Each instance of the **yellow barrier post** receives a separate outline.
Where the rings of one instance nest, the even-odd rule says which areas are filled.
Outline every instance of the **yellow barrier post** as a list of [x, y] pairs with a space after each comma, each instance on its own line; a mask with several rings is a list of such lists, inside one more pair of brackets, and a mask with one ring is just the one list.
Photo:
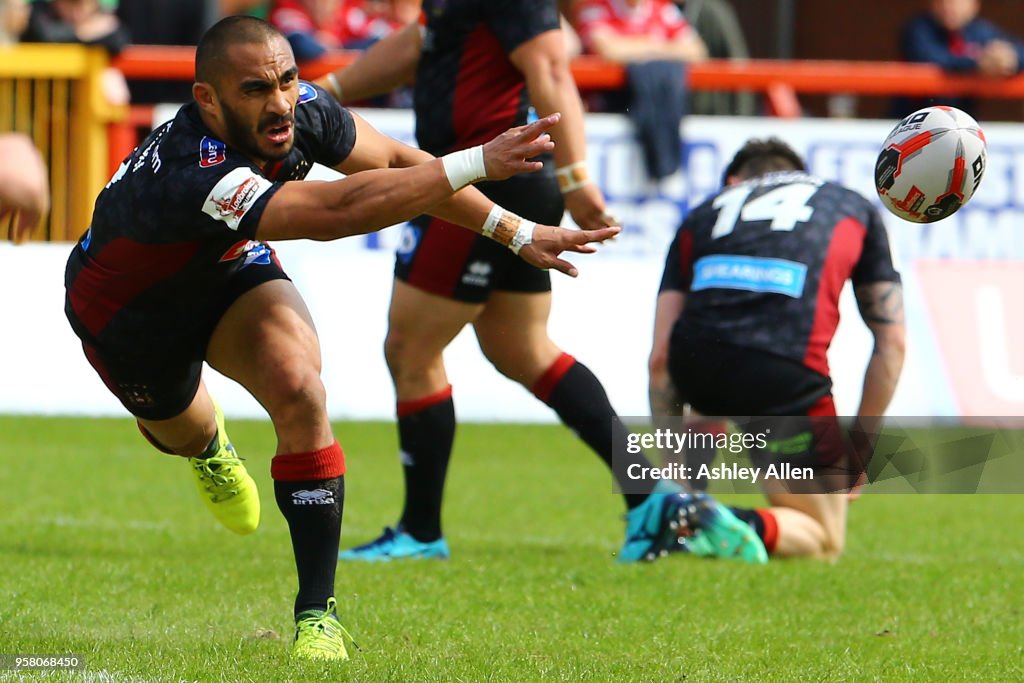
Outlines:
[[[19, 131], [30, 135], [47, 162], [50, 172], [52, 208], [43, 231], [36, 230], [33, 239], [74, 240], [88, 227], [95, 198], [107, 180], [107, 163], [106, 124], [127, 117], [127, 107], [112, 106], [104, 100], [101, 85], [102, 73], [109, 63], [106, 53], [100, 48], [77, 45], [47, 45], [26, 44], [0, 48], [0, 132]], [[9, 226], [0, 226], [0, 238], [10, 238]]]

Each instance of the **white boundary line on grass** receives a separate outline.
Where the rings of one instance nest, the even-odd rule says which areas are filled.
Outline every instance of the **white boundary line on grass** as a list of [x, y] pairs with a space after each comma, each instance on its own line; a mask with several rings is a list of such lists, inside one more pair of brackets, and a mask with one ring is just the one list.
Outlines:
[[150, 531], [165, 530], [171, 528], [170, 522], [155, 522], [132, 520], [121, 520], [99, 517], [81, 518], [63, 515], [59, 516], [0, 520], [0, 526], [52, 526], [74, 528], [88, 528], [121, 531], [129, 530]]

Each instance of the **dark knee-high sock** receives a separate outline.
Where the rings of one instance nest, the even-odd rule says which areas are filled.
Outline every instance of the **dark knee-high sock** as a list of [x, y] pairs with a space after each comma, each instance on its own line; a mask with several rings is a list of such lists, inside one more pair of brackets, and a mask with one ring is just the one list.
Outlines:
[[622, 451], [614, 460], [615, 444], [625, 444], [628, 430], [615, 412], [601, 383], [589, 369], [564, 352], [530, 388], [534, 395], [553, 409], [565, 425], [574, 431], [608, 466], [625, 492], [627, 485], [632, 493], [624, 493], [627, 508], [632, 509], [642, 503], [650, 493], [656, 482], [650, 480], [632, 481], [625, 476], [627, 468], [634, 462], [648, 468], [650, 464], [642, 454], [632, 455]]
[[421, 542], [430, 542], [441, 538], [441, 514], [444, 485], [455, 434], [455, 415], [450, 384], [446, 389], [418, 400], [399, 402], [397, 406], [400, 454], [405, 482], [405, 501], [400, 523], [405, 531]]
[[728, 507], [736, 517], [745, 522], [758, 534], [769, 554], [774, 551], [778, 540], [778, 523], [774, 515], [770, 510], [761, 508], [759, 509]]
[[272, 460], [271, 470], [277, 504], [289, 526], [298, 577], [298, 591], [294, 607], [295, 615], [313, 609], [324, 610], [330, 597], [334, 596], [334, 586], [343, 510], [345, 461], [341, 446], [335, 441], [332, 445], [316, 451], [277, 455]]

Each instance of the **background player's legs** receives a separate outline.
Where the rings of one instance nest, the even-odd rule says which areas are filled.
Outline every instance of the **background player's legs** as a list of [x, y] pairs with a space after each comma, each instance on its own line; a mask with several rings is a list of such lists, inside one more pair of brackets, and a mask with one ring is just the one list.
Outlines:
[[[815, 478], [805, 480], [765, 481], [763, 487], [771, 507], [759, 509], [734, 509], [734, 514], [750, 524], [762, 539], [770, 553], [787, 557], [800, 556], [835, 559], [842, 553], [845, 543], [847, 506], [849, 501], [844, 485], [850, 478], [844, 467], [846, 449], [830, 395], [819, 400], [811, 410], [814, 416], [763, 418], [761, 425], [754, 430], [764, 433], [765, 425], [772, 424], [773, 439], [782, 444], [809, 439], [802, 452], [791, 451], [786, 458], [790, 463], [801, 466], [811, 465]], [[778, 458], [756, 450], [752, 457], [756, 465], [763, 466]]]
[[[551, 292], [522, 293], [495, 291], [488, 301], [484, 310], [473, 324], [483, 353], [502, 374], [520, 383], [553, 409], [566, 424], [612, 469], [614, 443], [625, 443], [624, 436], [620, 440], [614, 437], [624, 435], [626, 430], [614, 410], [601, 383], [588, 368], [560, 349], [548, 336], [547, 325], [551, 307]], [[631, 509], [641, 504], [653, 488], [654, 482], [649, 482], [645, 490], [625, 495], [627, 507]], [[629, 463], [617, 462], [623, 472]], [[636, 461], [647, 464], [641, 455]], [[635, 489], [638, 482], [632, 482], [631, 490]], [[620, 483], [625, 480], [617, 473]]]
[[773, 553], [778, 556], [806, 556], [833, 559], [839, 556], [844, 549], [848, 500], [845, 493], [823, 494], [799, 494], [780, 492], [767, 494], [772, 507], [767, 510], [774, 516], [777, 526], [777, 538]]
[[385, 345], [385, 356], [396, 389], [400, 452], [405, 482], [405, 500], [400, 522], [401, 528], [419, 542], [429, 543], [441, 539], [441, 514], [443, 490], [455, 432], [455, 416], [450, 387], [443, 363], [442, 352], [466, 324], [474, 319], [484, 307], [480, 304], [464, 303], [423, 291], [400, 280], [395, 280], [389, 315], [389, 327]]
[[652, 464], [641, 454], [615, 453], [615, 444], [625, 444], [627, 429], [615, 412], [602, 385], [589, 369], [558, 348], [546, 333], [551, 304], [551, 292], [529, 293], [494, 292], [474, 325], [483, 352], [501, 373], [522, 384], [553, 409], [565, 423], [606, 463], [625, 491], [628, 481], [630, 493], [623, 494], [627, 505], [626, 538], [618, 560], [629, 562], [647, 558], [652, 559], [677, 543], [676, 524], [681, 523], [703, 529], [716, 540], [715, 549], [722, 557], [737, 557], [750, 562], [766, 562], [764, 547], [748, 526], [735, 518], [710, 498], [698, 500], [681, 494], [681, 488], [670, 482], [662, 482], [656, 489], [654, 481], [630, 482], [624, 474], [633, 463], [648, 467]]
[[306, 306], [291, 281], [280, 279], [263, 283], [239, 297], [220, 320], [209, 342], [207, 358], [211, 366], [244, 386], [268, 410], [279, 440], [272, 467], [277, 504], [289, 524], [298, 574], [299, 589], [295, 605], [296, 615], [308, 610], [326, 610], [328, 599], [334, 595], [334, 581], [344, 495], [344, 456], [332, 432], [327, 415], [325, 390], [319, 376], [321, 364], [318, 338]]

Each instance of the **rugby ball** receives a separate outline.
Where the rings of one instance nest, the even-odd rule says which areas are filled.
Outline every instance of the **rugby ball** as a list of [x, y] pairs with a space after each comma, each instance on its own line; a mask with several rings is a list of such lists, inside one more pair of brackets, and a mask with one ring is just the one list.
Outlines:
[[969, 201], [979, 186], [986, 166], [987, 148], [984, 134], [977, 122], [965, 112], [949, 106], [931, 106], [915, 112], [898, 123], [885, 140], [875, 165], [875, 186], [882, 203], [897, 216], [911, 222], [928, 223], [947, 218]]

